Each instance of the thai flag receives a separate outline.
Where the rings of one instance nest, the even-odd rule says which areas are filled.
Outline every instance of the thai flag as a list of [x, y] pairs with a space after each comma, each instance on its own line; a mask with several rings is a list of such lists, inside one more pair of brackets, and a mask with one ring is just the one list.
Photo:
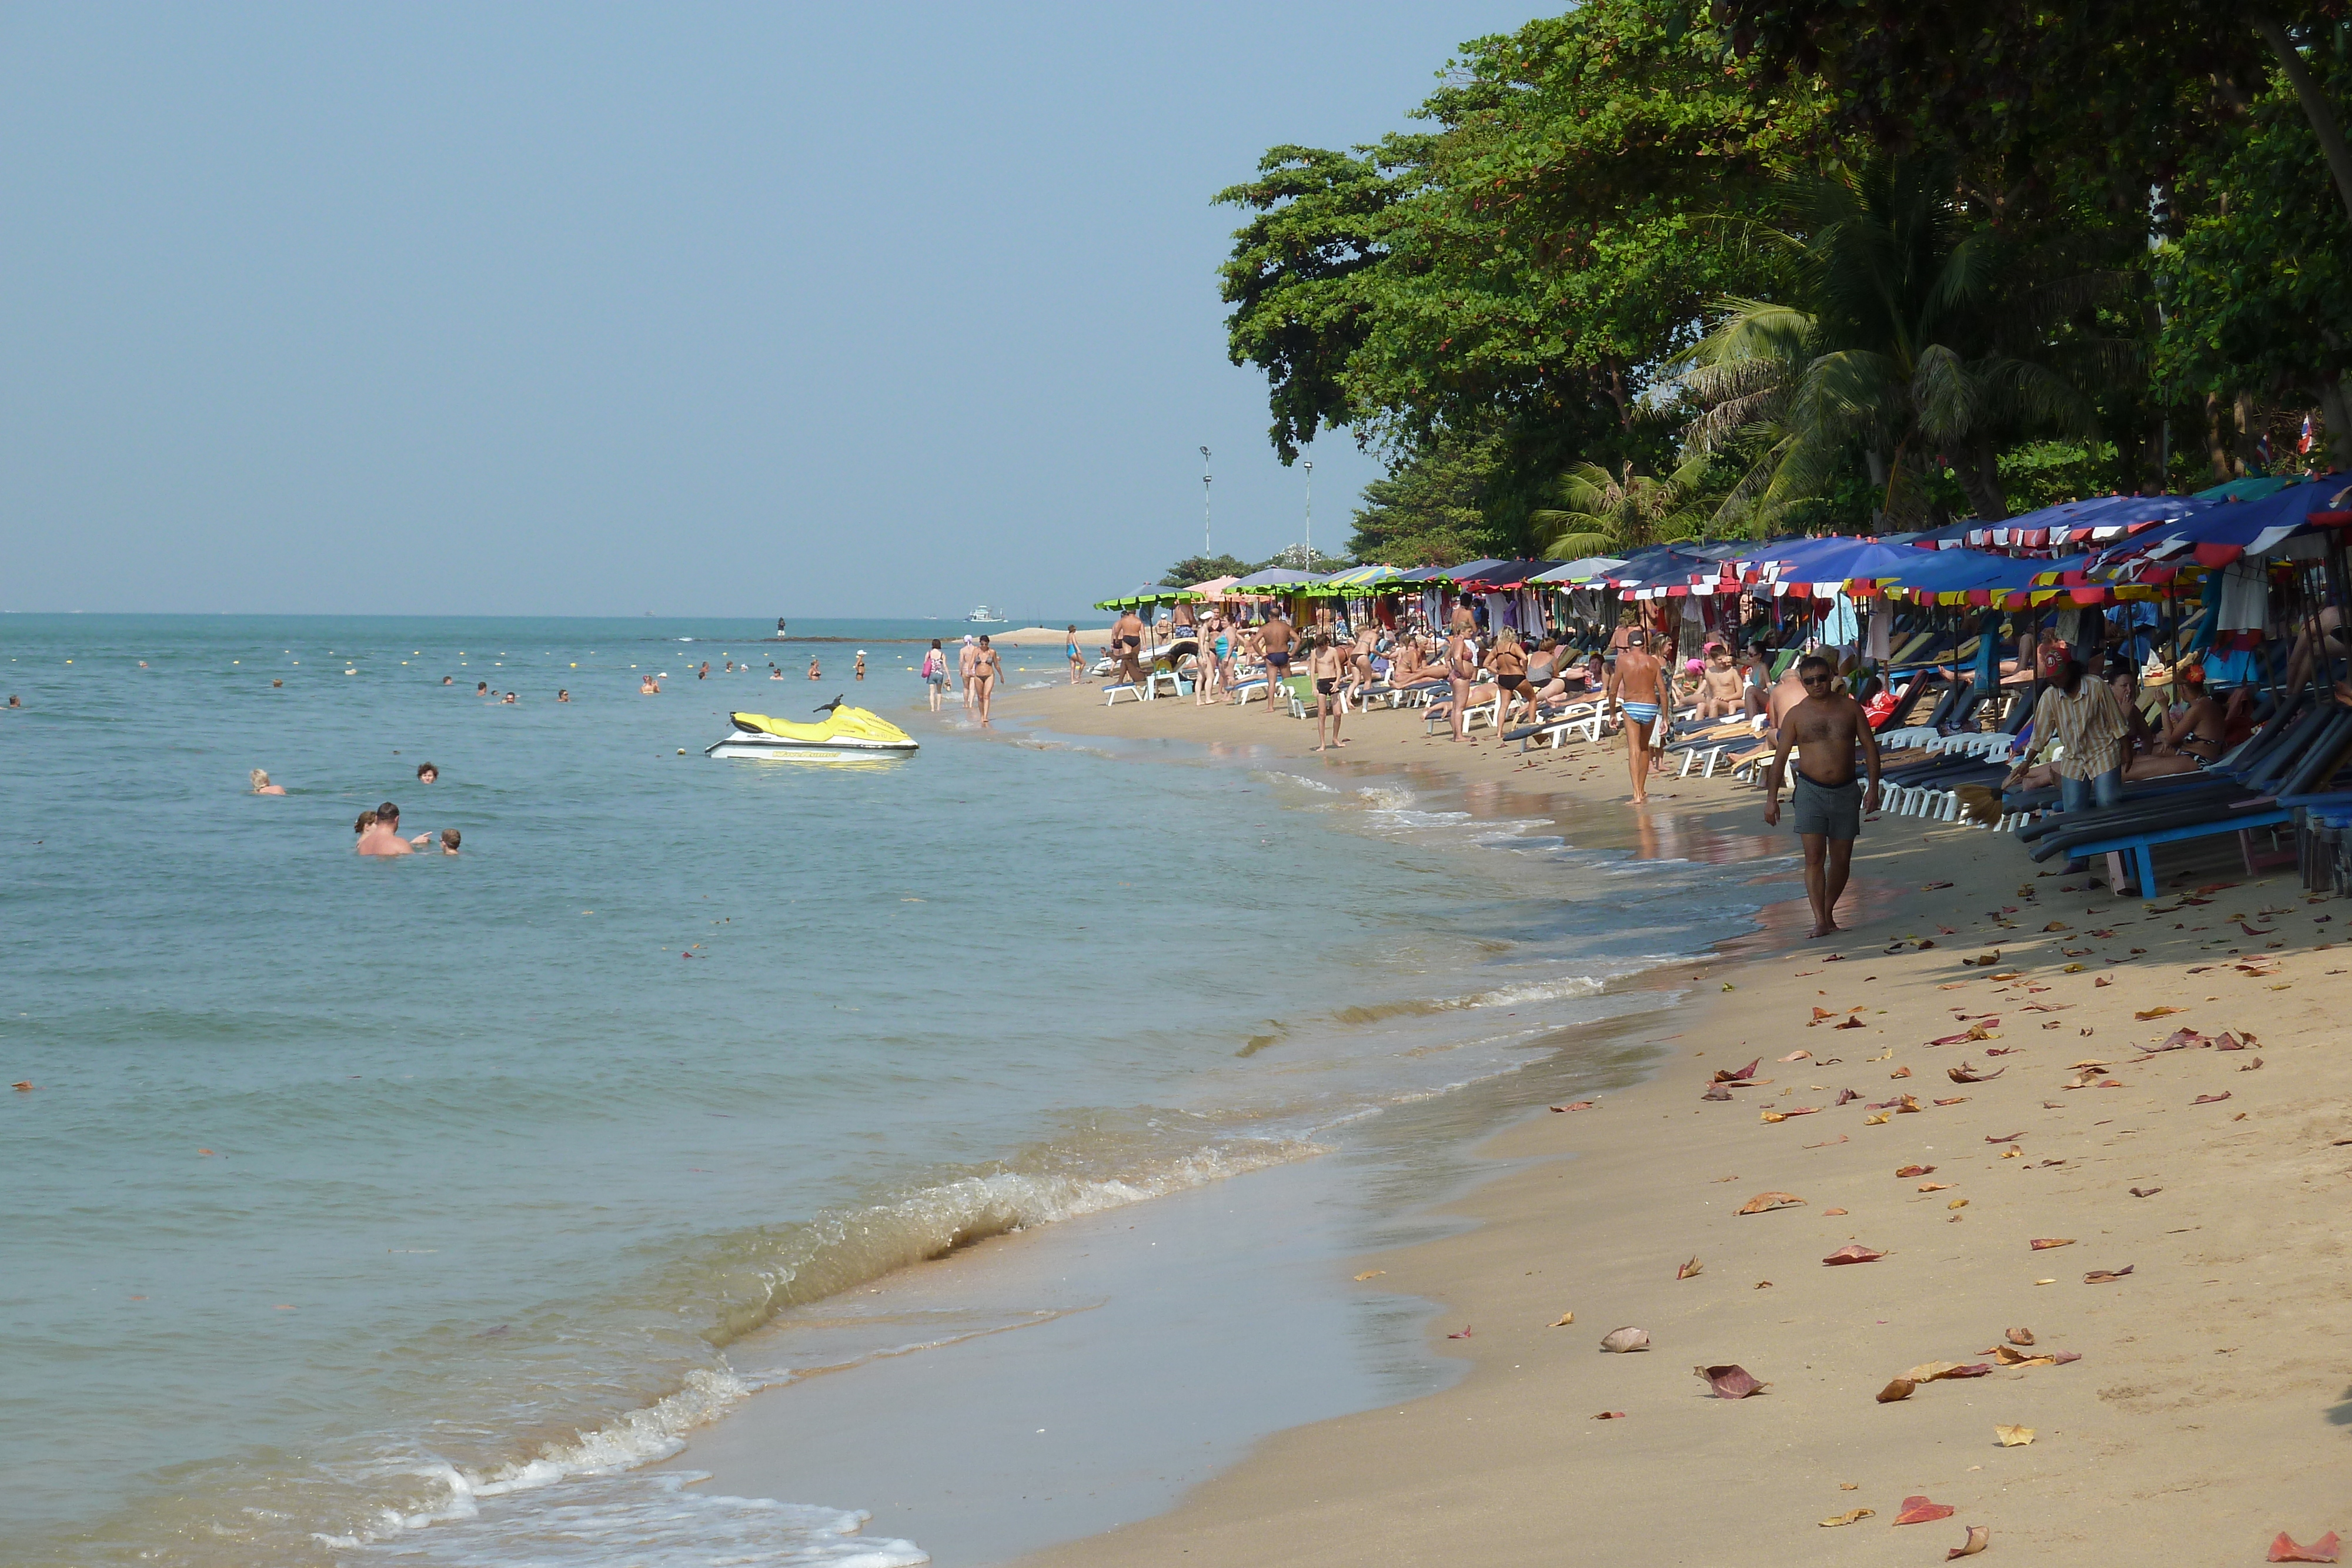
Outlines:
[[2303, 421], [2297, 445], [2298, 455], [2306, 455], [2311, 451], [2313, 444], [2313, 428], [2310, 415], [2307, 413]]

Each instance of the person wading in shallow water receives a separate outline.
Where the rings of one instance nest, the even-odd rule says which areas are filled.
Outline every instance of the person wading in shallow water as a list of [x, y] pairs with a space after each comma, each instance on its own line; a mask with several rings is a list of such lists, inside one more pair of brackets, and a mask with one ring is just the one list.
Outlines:
[[[1792, 747], [1801, 752], [1792, 798], [1794, 826], [1803, 846], [1805, 883], [1815, 923], [1810, 936], [1816, 938], [1838, 931], [1832, 912], [1848, 882], [1852, 854], [1864, 814], [1879, 810], [1881, 761], [1875, 740], [1855, 699], [1836, 689], [1836, 667], [1823, 656], [1811, 653], [1800, 661], [1796, 669], [1807, 695], [1780, 720], [1778, 748], [1767, 779], [1766, 825], [1777, 825], [1780, 816], [1779, 789]], [[1856, 779], [1854, 754], [1858, 740], [1866, 761], [1869, 782], [1866, 793]]]
[[1622, 629], [1627, 640], [1618, 657], [1612, 682], [1624, 721], [1632, 779], [1632, 803], [1644, 805], [1654, 740], [1663, 736], [1662, 717], [1667, 703], [1661, 663], [1648, 652], [1646, 632], [1637, 626]]

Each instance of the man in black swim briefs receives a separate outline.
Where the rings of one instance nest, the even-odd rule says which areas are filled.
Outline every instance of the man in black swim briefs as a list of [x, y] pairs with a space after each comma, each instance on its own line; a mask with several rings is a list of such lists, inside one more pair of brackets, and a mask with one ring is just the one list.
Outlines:
[[[1808, 654], [1795, 666], [1806, 697], [1787, 711], [1779, 727], [1779, 745], [1768, 777], [1765, 822], [1776, 826], [1780, 817], [1779, 790], [1792, 747], [1800, 749], [1800, 762], [1793, 794], [1794, 827], [1803, 845], [1805, 883], [1815, 922], [1811, 936], [1819, 937], [1838, 931], [1832, 912], [1848, 882], [1853, 848], [1864, 813], [1878, 810], [1881, 761], [1875, 740], [1856, 700], [1836, 689], [1836, 667], [1821, 654]], [[1856, 779], [1854, 754], [1858, 740], [1866, 763], [1869, 781], [1866, 793]]]
[[[1268, 713], [1276, 712], [1277, 690], [1289, 674], [1293, 649], [1297, 641], [1297, 632], [1278, 610], [1260, 630], [1266, 667]], [[1280, 705], [1286, 716], [1287, 701]]]

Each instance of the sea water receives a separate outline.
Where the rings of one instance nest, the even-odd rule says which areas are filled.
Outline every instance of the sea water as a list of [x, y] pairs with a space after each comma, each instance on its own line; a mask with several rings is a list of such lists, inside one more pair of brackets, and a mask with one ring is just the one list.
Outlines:
[[[912, 671], [938, 623], [795, 623], [793, 643], [748, 622], [0, 616], [0, 685], [26, 706], [0, 714], [0, 1068], [26, 1087], [0, 1100], [0, 1163], [8, 1192], [0, 1562], [309, 1565], [375, 1560], [915, 1563], [921, 1543], [863, 1534], [856, 1498], [698, 1499], [676, 1477], [646, 1477], [625, 1498], [590, 1484], [660, 1458], [751, 1389], [728, 1348], [793, 1309], [981, 1238], [1140, 1202], [1324, 1150], [1368, 1116], [1527, 1066], [1563, 1028], [1643, 1002], [1615, 983], [1741, 927], [1756, 899], [1697, 861], [1580, 851], [1504, 800], [1438, 800], [1409, 776], [1018, 734], [1016, 698], [996, 737], [928, 714]], [[838, 693], [906, 724], [924, 743], [912, 760], [857, 767], [706, 759], [731, 709], [795, 717]], [[463, 852], [377, 862], [351, 853], [353, 817], [389, 799], [408, 834], [461, 829]], [[1058, 650], [1010, 651], [1012, 682], [1059, 676]], [[247, 793], [256, 766], [289, 794]]]

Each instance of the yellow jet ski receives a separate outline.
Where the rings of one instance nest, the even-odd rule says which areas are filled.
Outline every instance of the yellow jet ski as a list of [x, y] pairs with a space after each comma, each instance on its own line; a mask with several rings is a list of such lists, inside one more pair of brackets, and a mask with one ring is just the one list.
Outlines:
[[866, 709], [846, 706], [839, 696], [814, 711], [824, 716], [821, 723], [797, 723], [751, 713], [731, 713], [734, 731], [706, 748], [706, 756], [723, 758], [904, 757], [918, 751], [919, 744], [902, 730]]

